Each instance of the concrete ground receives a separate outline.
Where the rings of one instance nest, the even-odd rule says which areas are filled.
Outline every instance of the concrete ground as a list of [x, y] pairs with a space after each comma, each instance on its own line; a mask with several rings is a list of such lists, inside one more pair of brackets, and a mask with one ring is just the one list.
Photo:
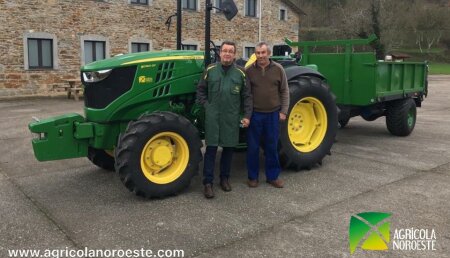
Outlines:
[[[233, 192], [225, 193], [216, 188], [216, 198], [207, 201], [202, 195], [201, 177], [195, 177], [187, 191], [175, 197], [153, 200], [142, 199], [128, 192], [115, 174], [98, 168], [84, 158], [40, 163], [35, 160], [30, 141], [32, 137], [27, 128], [32, 116], [41, 118], [71, 112], [82, 112], [83, 103], [59, 97], [0, 101], [0, 219], [0, 257], [8, 257], [8, 249], [63, 249], [68, 248], [113, 249], [183, 249], [186, 257], [302, 257], [306, 256], [325, 257], [450, 257], [450, 76], [432, 76], [430, 80], [429, 95], [418, 112], [417, 125], [412, 135], [402, 138], [389, 135], [383, 118], [370, 123], [358, 118], [352, 119], [346, 128], [339, 130], [336, 143], [332, 149], [332, 155], [326, 158], [322, 166], [308, 171], [283, 171], [281, 177], [286, 183], [285, 189], [276, 189], [264, 184], [254, 190], [246, 187], [245, 153], [236, 153], [233, 163], [232, 182]], [[390, 242], [388, 251], [365, 251], [358, 248], [352, 256], [349, 251], [348, 232], [351, 215], [367, 211], [390, 212], [391, 243], [395, 229], [410, 228], [436, 230], [436, 251], [394, 251]]]

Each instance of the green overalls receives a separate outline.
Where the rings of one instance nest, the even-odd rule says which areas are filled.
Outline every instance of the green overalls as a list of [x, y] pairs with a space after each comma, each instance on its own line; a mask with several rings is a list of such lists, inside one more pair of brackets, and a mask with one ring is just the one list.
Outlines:
[[240, 116], [242, 95], [245, 83], [245, 73], [233, 64], [226, 72], [223, 69], [221, 63], [209, 66], [204, 79], [207, 81], [207, 103], [205, 103], [205, 137], [206, 145], [210, 146], [233, 147], [237, 145], [239, 140], [239, 132]]

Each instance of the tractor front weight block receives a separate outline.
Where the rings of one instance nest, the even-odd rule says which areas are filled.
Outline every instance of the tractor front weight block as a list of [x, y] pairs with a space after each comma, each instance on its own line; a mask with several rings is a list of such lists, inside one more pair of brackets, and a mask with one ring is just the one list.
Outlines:
[[35, 156], [39, 161], [44, 161], [66, 159], [71, 158], [86, 157], [88, 153], [89, 139], [94, 137], [94, 126], [90, 123], [85, 123], [85, 118], [80, 115], [75, 113], [74, 113], [48, 118], [43, 120], [30, 123], [29, 128], [35, 137], [32, 141], [32, 144]]

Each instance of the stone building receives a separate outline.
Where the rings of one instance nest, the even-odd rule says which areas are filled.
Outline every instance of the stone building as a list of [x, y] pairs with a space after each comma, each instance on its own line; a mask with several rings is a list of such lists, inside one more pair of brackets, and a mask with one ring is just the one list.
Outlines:
[[[175, 16], [169, 29], [165, 24], [167, 18], [176, 12], [176, 0], [0, 0], [0, 97], [22, 95], [50, 94], [59, 86], [66, 84], [66, 79], [79, 79], [79, 68], [86, 63], [120, 54], [138, 51], [172, 49], [176, 49], [176, 20]], [[218, 11], [214, 10], [211, 16], [211, 38], [218, 45], [224, 40], [234, 40], [238, 46], [237, 57], [245, 58], [254, 51], [255, 44], [261, 40], [274, 44], [282, 44], [284, 36], [296, 41], [298, 37], [299, 18], [301, 11], [292, 1], [282, 0], [235, 0], [238, 10], [237, 16], [230, 22]], [[182, 42], [185, 49], [204, 49], [204, 24], [205, 0], [183, 0]], [[221, 0], [210, 0], [217, 7]]]

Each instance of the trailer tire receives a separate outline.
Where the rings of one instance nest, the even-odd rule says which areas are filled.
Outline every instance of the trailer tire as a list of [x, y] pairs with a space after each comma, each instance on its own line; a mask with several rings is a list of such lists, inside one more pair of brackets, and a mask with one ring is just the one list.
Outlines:
[[116, 161], [115, 166], [121, 180], [124, 185], [132, 192], [139, 196], [148, 198], [153, 197], [162, 197], [170, 195], [175, 195], [189, 186], [191, 179], [198, 171], [198, 165], [202, 158], [201, 151], [202, 144], [197, 129], [185, 118], [179, 115], [169, 112], [156, 112], [149, 115], [145, 115], [141, 117], [136, 121], [130, 122], [125, 132], [120, 135], [118, 145], [115, 154]]
[[406, 136], [410, 135], [413, 130], [415, 126], [417, 113], [415, 101], [411, 98], [393, 101], [389, 104], [387, 108], [386, 121], [386, 125], [389, 132], [394, 135], [399, 136]]
[[335, 98], [328, 85], [320, 78], [308, 76], [300, 76], [289, 81], [290, 102], [288, 115], [286, 121], [281, 123], [279, 143], [280, 161], [283, 167], [299, 170], [303, 168], [309, 169], [317, 164], [321, 164], [325, 155], [330, 154], [330, 150], [334, 142], [338, 127], [338, 109], [336, 105]]
[[101, 168], [110, 171], [114, 171], [115, 169], [114, 165], [115, 161], [114, 157], [109, 154], [104, 150], [102, 149], [98, 149], [90, 147], [88, 149], [88, 158], [92, 163]]

